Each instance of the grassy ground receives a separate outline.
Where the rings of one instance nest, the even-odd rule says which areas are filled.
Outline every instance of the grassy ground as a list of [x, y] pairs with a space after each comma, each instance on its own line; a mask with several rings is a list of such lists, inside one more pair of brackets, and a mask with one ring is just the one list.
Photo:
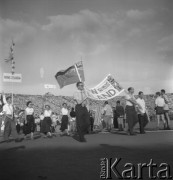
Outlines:
[[[122, 171], [124, 163], [130, 162], [135, 164], [140, 163], [149, 163], [150, 159], [152, 158], [154, 162], [159, 164], [166, 161], [171, 167], [171, 175], [173, 175], [173, 158], [172, 154], [173, 150], [173, 131], [164, 131], [160, 132], [148, 132], [147, 134], [134, 136], [128, 136], [124, 134], [120, 134], [117, 132], [86, 135], [87, 143], [81, 143], [70, 137], [55, 137], [51, 139], [47, 139], [39, 138], [32, 141], [30, 140], [26, 140], [19, 143], [12, 142], [10, 143], [0, 143], [0, 179], [3, 180], [76, 180], [99, 180], [100, 169], [100, 158], [106, 157], [109, 158], [122, 158], [122, 163], [119, 167]], [[147, 172], [145, 170], [143, 177], [144, 180], [149, 180]], [[114, 175], [111, 179], [116, 179]]]

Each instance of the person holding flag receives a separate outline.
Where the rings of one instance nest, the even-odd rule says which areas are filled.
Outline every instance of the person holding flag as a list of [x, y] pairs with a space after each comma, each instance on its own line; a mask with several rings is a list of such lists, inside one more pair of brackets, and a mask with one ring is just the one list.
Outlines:
[[74, 99], [76, 102], [75, 110], [76, 114], [76, 124], [77, 132], [79, 136], [79, 141], [82, 142], [86, 142], [86, 138], [85, 140], [84, 135], [88, 132], [89, 126], [90, 125], [89, 118], [90, 118], [89, 113], [87, 108], [89, 104], [88, 102], [88, 98], [86, 92], [84, 88], [84, 86], [83, 82], [77, 82], [77, 84], [76, 85], [78, 90], [74, 93]]

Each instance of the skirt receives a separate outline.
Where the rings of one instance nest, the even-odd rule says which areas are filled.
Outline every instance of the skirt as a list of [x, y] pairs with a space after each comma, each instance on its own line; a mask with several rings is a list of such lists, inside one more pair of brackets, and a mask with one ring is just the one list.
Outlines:
[[164, 114], [164, 110], [163, 107], [156, 107], [156, 115], [160, 115]]
[[41, 132], [44, 133], [51, 132], [51, 127], [52, 121], [50, 117], [45, 117], [42, 122], [41, 128]]
[[64, 130], [68, 129], [68, 116], [67, 115], [63, 115], [61, 121], [61, 127], [60, 129], [63, 133]]
[[25, 135], [30, 134], [32, 131], [32, 134], [35, 130], [35, 120], [33, 115], [27, 115], [26, 118], [27, 123], [24, 123], [23, 132]]

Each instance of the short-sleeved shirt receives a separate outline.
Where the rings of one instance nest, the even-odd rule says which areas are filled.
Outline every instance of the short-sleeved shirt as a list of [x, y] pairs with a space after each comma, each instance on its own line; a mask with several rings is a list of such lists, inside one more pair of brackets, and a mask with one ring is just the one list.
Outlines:
[[112, 116], [113, 114], [113, 112], [111, 106], [108, 104], [107, 103], [105, 107], [104, 108], [105, 113], [106, 111], [105, 116]]
[[146, 113], [146, 105], [144, 99], [138, 98], [136, 99], [138, 100], [136, 100], [138, 104], [141, 104], [139, 105], [143, 108], [139, 110], [141, 113]]
[[25, 110], [27, 116], [28, 115], [33, 115], [34, 111], [34, 109], [32, 108], [27, 107]]
[[132, 105], [134, 104], [129, 101], [131, 98], [135, 100], [136, 100], [134, 96], [135, 95], [132, 95], [128, 93], [125, 95], [126, 105], [127, 106], [134, 106]]
[[50, 110], [45, 110], [44, 113], [44, 117], [51, 117], [52, 111]]
[[54, 113], [51, 118], [52, 118], [52, 122], [56, 122], [57, 121], [57, 117]]
[[155, 101], [155, 105], [158, 107], [164, 107], [165, 103], [165, 101], [162, 97], [158, 96], [160, 97], [157, 97]]
[[165, 102], [164, 109], [165, 110], [169, 110], [169, 104], [168, 106], [169, 101], [168, 97], [165, 93], [163, 96]]
[[6, 103], [3, 107], [3, 111], [8, 115], [13, 115], [13, 109], [12, 105], [7, 103], [7, 105]]
[[42, 113], [40, 116], [40, 120], [43, 120], [44, 119], [44, 115]]
[[64, 108], [62, 108], [61, 111], [62, 115], [68, 115], [68, 109]]

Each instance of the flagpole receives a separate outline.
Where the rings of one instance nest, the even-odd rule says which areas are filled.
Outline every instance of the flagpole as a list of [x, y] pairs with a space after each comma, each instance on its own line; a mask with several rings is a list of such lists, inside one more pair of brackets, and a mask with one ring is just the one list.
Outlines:
[[82, 82], [78, 69], [76, 65], [77, 64], [74, 65], [78, 76], [80, 82]]

